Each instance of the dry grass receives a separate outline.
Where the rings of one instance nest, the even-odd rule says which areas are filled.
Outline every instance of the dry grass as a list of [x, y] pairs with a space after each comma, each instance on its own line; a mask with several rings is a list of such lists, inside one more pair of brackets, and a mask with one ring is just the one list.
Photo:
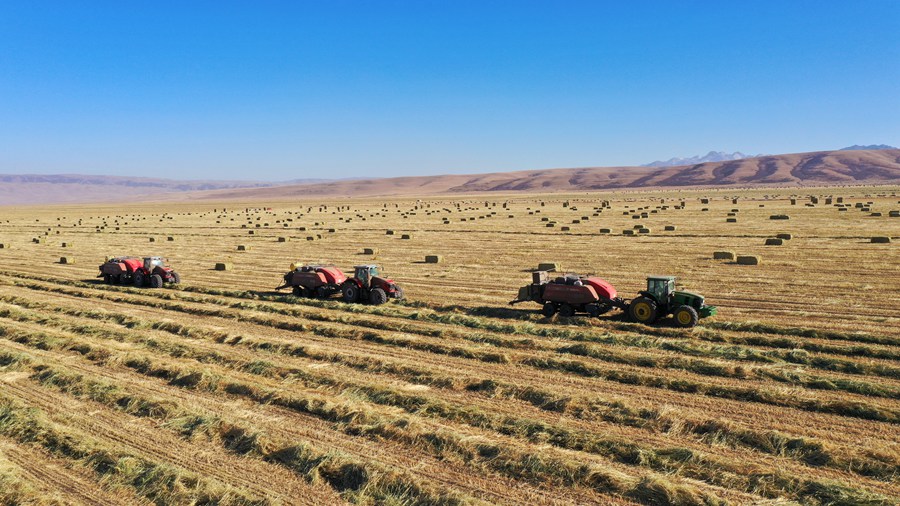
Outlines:
[[[123, 503], [494, 504], [703, 504], [793, 501], [808, 504], [893, 504], [900, 498], [897, 469], [900, 465], [900, 323], [895, 302], [900, 296], [900, 258], [893, 244], [871, 244], [871, 238], [900, 236], [900, 223], [887, 214], [897, 204], [896, 188], [822, 189], [814, 200], [790, 190], [400, 199], [363, 199], [329, 202], [108, 206], [2, 210], [0, 227], [0, 455], [0, 503], [67, 504], [118, 496]], [[545, 319], [536, 305], [506, 306], [535, 267], [606, 277], [628, 298], [642, 289], [647, 274], [675, 274], [683, 288], [703, 293], [721, 312], [687, 333], [664, 323], [650, 327], [628, 323], [615, 311], [600, 318]], [[353, 267], [361, 254], [372, 255], [404, 290], [408, 300], [375, 307], [292, 297], [272, 292], [288, 265], [297, 260]], [[181, 273], [184, 285], [157, 290], [100, 284], [96, 268], [108, 254], [163, 255]], [[765, 250], [766, 260], [748, 268], [729, 261]], [[241, 259], [239, 269], [213, 270], [216, 262], [227, 265], [237, 249]], [[724, 221], [726, 215], [740, 216], [739, 228]], [[790, 214], [790, 221], [769, 220], [773, 213]], [[779, 248], [764, 248], [771, 237], [782, 241]], [[62, 252], [79, 263], [58, 264]], [[50, 465], [55, 479], [39, 478]], [[176, 239], [146, 242], [149, 235]]]

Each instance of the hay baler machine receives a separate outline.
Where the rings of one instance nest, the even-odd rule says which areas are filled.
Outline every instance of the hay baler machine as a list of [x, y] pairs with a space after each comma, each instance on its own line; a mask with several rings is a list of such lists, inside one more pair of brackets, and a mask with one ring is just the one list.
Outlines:
[[284, 283], [275, 290], [291, 287], [294, 295], [300, 297], [312, 297], [322, 299], [326, 299], [337, 293], [341, 293], [342, 286], [347, 280], [346, 275], [338, 268], [332, 265], [305, 265], [299, 263], [292, 264], [289, 271], [283, 277]]
[[391, 279], [380, 277], [378, 265], [369, 265], [354, 266], [354, 276], [346, 280], [342, 287], [342, 295], [345, 302], [368, 302], [374, 305], [384, 304], [391, 298], [399, 300], [403, 298], [403, 290]]
[[601, 278], [570, 275], [550, 280], [547, 271], [538, 271], [533, 273], [533, 283], [519, 289], [518, 297], [509, 304], [531, 301], [542, 304], [542, 313], [549, 318], [558, 312], [562, 316], [571, 317], [578, 313], [586, 313], [591, 316], [598, 316], [616, 308], [623, 310], [631, 320], [649, 325], [669, 315], [673, 315], [675, 324], [681, 327], [694, 327], [699, 319], [712, 316], [717, 313], [717, 307], [705, 305], [705, 299], [702, 295], [692, 292], [675, 290], [675, 276], [651, 276], [647, 278], [647, 290], [640, 291], [638, 297], [630, 301], [620, 298], [613, 286]]
[[100, 275], [96, 276], [102, 278], [106, 284], [132, 284], [134, 274], [142, 265], [142, 259], [137, 257], [127, 256], [120, 257], [110, 257], [104, 263], [99, 266]]
[[102, 277], [107, 284], [126, 284], [130, 283], [137, 287], [149, 286], [153, 288], [160, 288], [166, 283], [180, 284], [180, 275], [170, 267], [165, 264], [165, 259], [157, 256], [140, 258], [136, 257], [112, 257], [99, 266], [100, 273], [97, 277]]
[[541, 312], [549, 318], [558, 312], [561, 316], [570, 317], [578, 313], [586, 313], [591, 316], [599, 316], [615, 308], [626, 309], [627, 303], [617, 295], [616, 289], [608, 282], [598, 277], [591, 277], [571, 275], [556, 278], [551, 281], [546, 271], [537, 271], [532, 273], [533, 277], [532, 283], [521, 288], [517, 298], [509, 303], [512, 305], [520, 302], [533, 301], [543, 305]]

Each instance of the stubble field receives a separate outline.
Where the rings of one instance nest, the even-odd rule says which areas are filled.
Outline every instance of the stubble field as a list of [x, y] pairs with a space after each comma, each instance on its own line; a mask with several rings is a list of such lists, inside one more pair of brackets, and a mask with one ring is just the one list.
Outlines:
[[[900, 188], [658, 192], [332, 200], [5, 208], [0, 214], [0, 503], [23, 504], [751, 504], [896, 504], [900, 499], [900, 256], [898, 252]], [[667, 320], [650, 327], [629, 323], [617, 311], [598, 318], [545, 319], [536, 304], [507, 305], [540, 262], [558, 262], [564, 271], [605, 277], [628, 299], [644, 288], [647, 274], [676, 274], [679, 286], [704, 294], [720, 313], [692, 330], [675, 329]], [[294, 261], [334, 263], [347, 272], [360, 263], [378, 263], [405, 291], [407, 300], [374, 306], [299, 298], [272, 291]], [[182, 276], [182, 286], [155, 289], [103, 284], [96, 276], [105, 255], [164, 255]], [[759, 266], [712, 259], [714, 250], [762, 257]], [[764, 245], [778, 234], [792, 234], [782, 245]], [[212, 269], [220, 261], [235, 266], [227, 272]], [[424, 263], [425, 255], [441, 255], [441, 263]]]

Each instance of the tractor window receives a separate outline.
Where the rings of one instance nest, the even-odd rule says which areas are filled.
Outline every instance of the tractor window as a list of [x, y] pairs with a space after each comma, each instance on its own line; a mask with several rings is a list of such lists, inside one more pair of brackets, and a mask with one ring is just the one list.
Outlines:
[[373, 277], [379, 276], [379, 272], [378, 267], [374, 266], [370, 268], [370, 275]]
[[675, 283], [674, 279], [668, 281], [668, 288], [667, 293], [672, 294], [670, 293], [674, 293], [675, 289]]

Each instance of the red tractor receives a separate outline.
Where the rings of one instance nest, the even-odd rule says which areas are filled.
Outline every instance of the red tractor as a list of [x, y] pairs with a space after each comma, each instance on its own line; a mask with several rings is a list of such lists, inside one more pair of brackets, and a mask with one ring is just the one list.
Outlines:
[[126, 284], [131, 283], [136, 287], [142, 287], [149, 286], [153, 288], [160, 288], [166, 283], [180, 284], [180, 277], [178, 273], [166, 265], [162, 257], [146, 257], [142, 259], [135, 257], [112, 257], [99, 267], [100, 273], [97, 277], [102, 277], [107, 284]]
[[336, 293], [341, 293], [343, 285], [347, 279], [344, 273], [335, 266], [327, 265], [314, 265], [292, 264], [291, 270], [283, 276], [284, 284], [275, 289], [279, 290], [291, 286], [294, 296], [301, 297], [313, 297], [321, 299], [329, 298]]
[[570, 317], [579, 312], [595, 316], [603, 314], [616, 307], [624, 310], [627, 306], [627, 302], [618, 297], [616, 289], [609, 283], [601, 278], [572, 275], [558, 277], [550, 281], [547, 271], [538, 271], [533, 273], [533, 283], [520, 288], [517, 298], [509, 303], [512, 305], [520, 302], [533, 301], [542, 304], [542, 313], [549, 318], [558, 312], [561, 316]]
[[403, 290], [390, 279], [379, 277], [378, 265], [361, 265], [354, 267], [355, 271], [354, 276], [344, 282], [341, 290], [344, 302], [368, 302], [374, 305], [386, 304], [389, 298], [403, 299]]

